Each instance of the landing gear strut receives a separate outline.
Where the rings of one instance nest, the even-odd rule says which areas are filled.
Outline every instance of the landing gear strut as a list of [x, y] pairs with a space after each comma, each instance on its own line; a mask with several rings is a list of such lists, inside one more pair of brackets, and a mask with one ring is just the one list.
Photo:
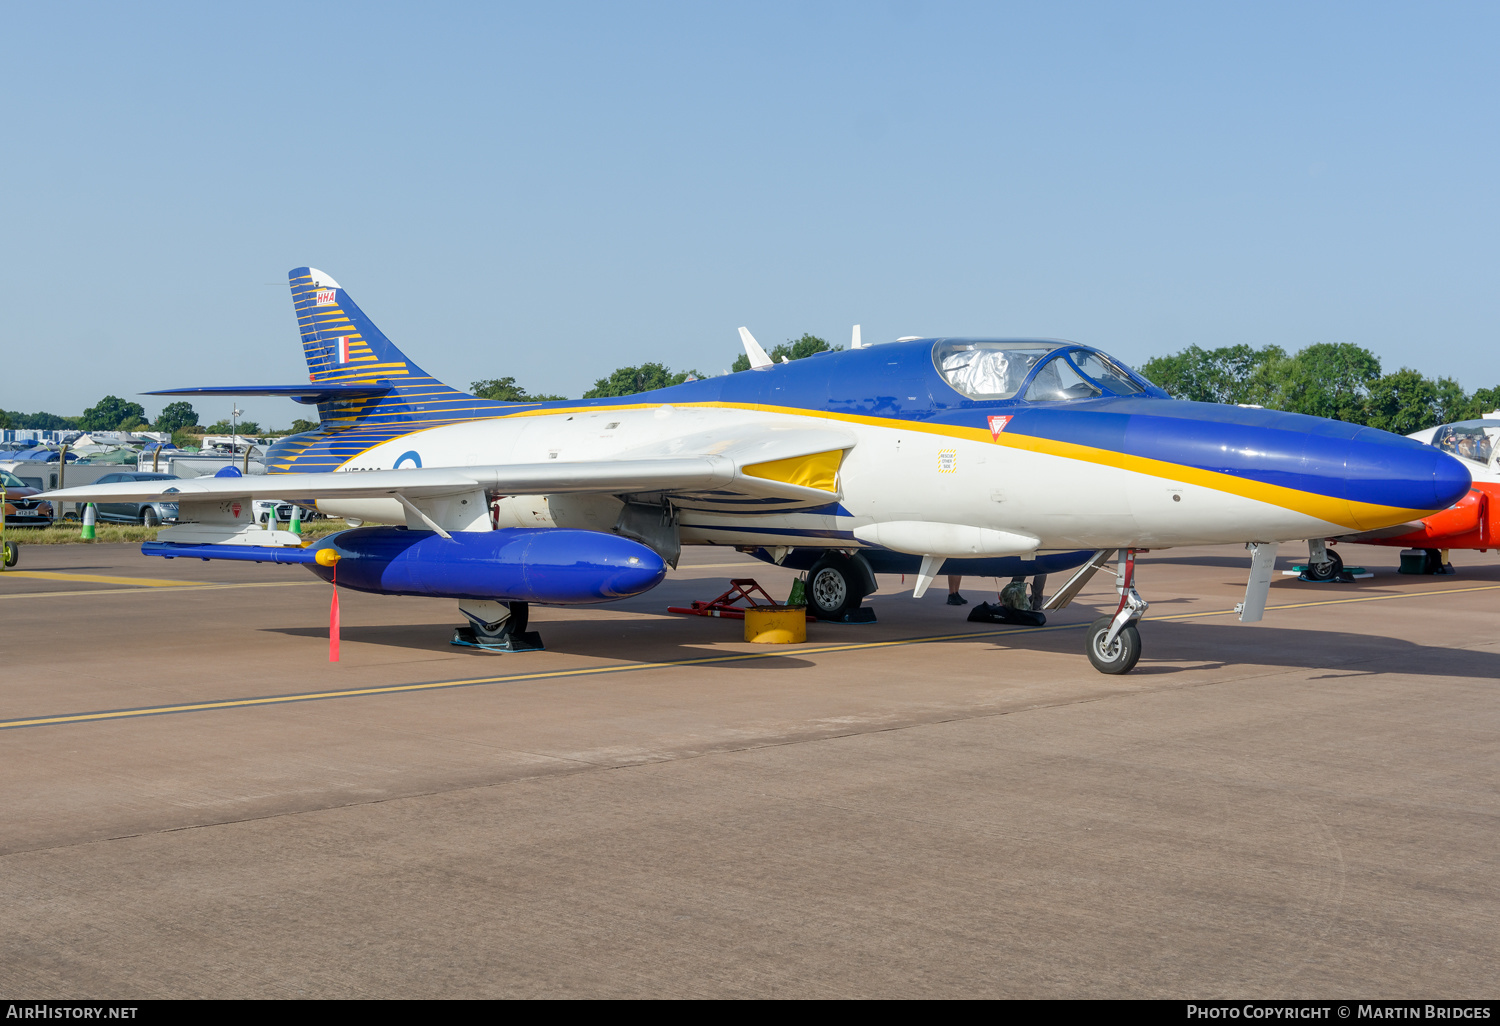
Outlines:
[[1343, 570], [1343, 562], [1338, 553], [1330, 550], [1322, 539], [1309, 539], [1309, 560], [1301, 577], [1307, 581], [1321, 583], [1338, 580]]
[[1100, 672], [1111, 674], [1124, 674], [1133, 669], [1140, 657], [1141, 643], [1136, 624], [1149, 606], [1134, 587], [1135, 549], [1121, 550], [1117, 573], [1117, 589], [1121, 596], [1115, 615], [1098, 619], [1090, 626], [1086, 641], [1086, 651], [1091, 662]]
[[523, 601], [502, 602], [465, 600], [460, 602], [460, 610], [469, 621], [469, 625], [456, 628], [451, 644], [459, 646], [473, 647], [490, 652], [510, 652], [541, 651], [543, 647], [539, 633], [526, 631], [530, 605]]

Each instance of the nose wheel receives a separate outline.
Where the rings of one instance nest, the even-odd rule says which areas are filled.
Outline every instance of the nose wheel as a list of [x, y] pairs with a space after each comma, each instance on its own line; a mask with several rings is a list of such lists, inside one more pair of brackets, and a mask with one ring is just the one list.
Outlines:
[[1133, 623], [1118, 630], [1110, 639], [1113, 617], [1104, 617], [1097, 620], [1090, 626], [1086, 644], [1087, 655], [1096, 669], [1105, 674], [1127, 674], [1136, 664], [1141, 654], [1141, 642], [1138, 630]]

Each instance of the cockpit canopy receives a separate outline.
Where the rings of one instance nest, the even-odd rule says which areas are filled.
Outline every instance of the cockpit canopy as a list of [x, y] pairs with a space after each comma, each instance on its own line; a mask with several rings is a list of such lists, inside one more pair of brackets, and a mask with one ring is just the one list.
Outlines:
[[1134, 395], [1146, 391], [1123, 365], [1099, 352], [1063, 342], [1031, 341], [984, 341], [949, 339], [935, 344], [932, 357], [941, 376], [956, 390], [975, 400], [1001, 400], [1015, 398], [1025, 385], [1024, 400], [1031, 402], [1055, 402], [1098, 397], [1102, 395]]
[[1489, 465], [1496, 455], [1497, 442], [1500, 438], [1500, 420], [1484, 419], [1451, 423], [1436, 428], [1430, 444], [1457, 457], [1483, 465]]

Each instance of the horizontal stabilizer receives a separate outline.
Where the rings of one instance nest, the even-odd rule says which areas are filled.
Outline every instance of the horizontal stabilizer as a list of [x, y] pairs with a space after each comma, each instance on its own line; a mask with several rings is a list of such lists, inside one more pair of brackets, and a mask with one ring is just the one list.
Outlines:
[[274, 396], [289, 397], [300, 403], [311, 405], [333, 401], [384, 396], [393, 391], [393, 386], [387, 382], [356, 384], [337, 384], [327, 382], [280, 386], [215, 386], [153, 391], [142, 394], [158, 396]]

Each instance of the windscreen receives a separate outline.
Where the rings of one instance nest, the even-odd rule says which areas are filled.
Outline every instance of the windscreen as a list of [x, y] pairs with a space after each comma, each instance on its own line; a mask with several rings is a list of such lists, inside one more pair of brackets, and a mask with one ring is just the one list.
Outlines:
[[1116, 361], [1100, 353], [1083, 350], [1074, 350], [1068, 354], [1079, 370], [1107, 390], [1117, 395], [1128, 395], [1141, 393], [1145, 390], [1133, 381]]
[[1051, 402], [1093, 398], [1103, 394], [1099, 387], [1086, 379], [1078, 372], [1063, 354], [1058, 354], [1041, 366], [1026, 393], [1025, 400], [1035, 402]]
[[1444, 425], [1436, 429], [1431, 444], [1436, 447], [1457, 457], [1480, 464], [1489, 464], [1496, 453], [1497, 442], [1500, 438], [1500, 420], [1473, 420]]

